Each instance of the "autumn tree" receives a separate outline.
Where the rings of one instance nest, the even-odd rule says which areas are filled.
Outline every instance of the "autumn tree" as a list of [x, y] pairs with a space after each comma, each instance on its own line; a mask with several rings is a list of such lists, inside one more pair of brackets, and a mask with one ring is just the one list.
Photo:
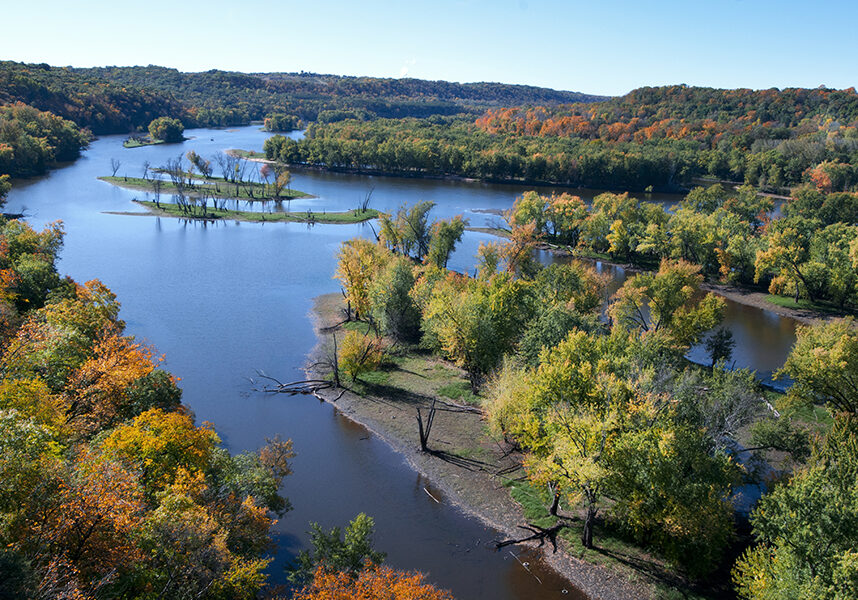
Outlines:
[[209, 179], [212, 174], [212, 169], [211, 162], [202, 157], [194, 151], [192, 150], [187, 152], [186, 157], [191, 165], [197, 169], [198, 171], [204, 178]]
[[354, 383], [362, 374], [376, 370], [381, 364], [385, 356], [383, 340], [369, 333], [362, 333], [356, 330], [349, 330], [343, 338], [339, 346], [338, 364], [341, 371], [348, 375]]
[[167, 142], [181, 142], [183, 138], [184, 127], [178, 119], [167, 117], [160, 117], [155, 119], [149, 124], [148, 129], [150, 135], [152, 139]]
[[371, 307], [369, 295], [372, 282], [381, 267], [386, 261], [386, 256], [382, 249], [367, 240], [356, 238], [345, 242], [341, 245], [338, 255], [338, 264], [335, 278], [339, 280], [343, 287], [345, 296], [349, 305], [349, 317], [353, 312], [355, 319], [368, 318], [371, 314]]
[[699, 340], [702, 335], [721, 320], [725, 301], [710, 293], [698, 301], [697, 296], [702, 279], [698, 267], [684, 261], [672, 262], [664, 260], [657, 273], [646, 273], [635, 275], [625, 282], [615, 295], [608, 313], [616, 323], [630, 330], [639, 332], [643, 335], [664, 336], [679, 350], [683, 350]]
[[118, 319], [119, 305], [113, 293], [96, 279], [83, 285], [75, 285], [72, 298], [66, 298], [30, 313], [22, 326], [8, 345], [2, 357], [2, 362], [7, 374], [22, 378], [38, 377], [46, 383], [52, 391], [64, 391], [72, 372], [78, 368], [89, 358], [98, 338], [103, 335], [109, 335], [121, 330], [123, 323]]
[[797, 339], [782, 369], [777, 372], [779, 376], [788, 375], [794, 382], [789, 391], [789, 397], [804, 404], [823, 403], [835, 411], [854, 413], [858, 410], [858, 333], [851, 318], [835, 320], [821, 325], [802, 325], [797, 328]]
[[129, 424], [117, 427], [104, 439], [103, 446], [106, 455], [122, 461], [140, 471], [142, 484], [149, 498], [174, 484], [177, 478], [204, 472], [208, 466], [215, 448], [220, 441], [210, 425], [195, 426], [190, 416], [177, 412], [165, 412], [160, 409], [151, 409], [134, 418]]
[[356, 579], [343, 572], [329, 573], [320, 567], [315, 572], [312, 582], [294, 595], [294, 600], [453, 600], [449, 592], [437, 589], [430, 584], [424, 582], [424, 576], [417, 573], [406, 573], [383, 566], [374, 566], [370, 565], [359, 573]]
[[275, 199], [280, 198], [283, 190], [289, 187], [291, 180], [291, 173], [287, 170], [281, 168], [279, 169], [275, 168], [274, 179], [272, 184], [273, 190], [273, 196]]
[[[156, 361], [151, 350], [136, 344], [116, 333], [111, 333], [97, 340], [91, 351], [91, 356], [70, 375], [65, 391], [68, 398], [67, 416], [80, 431], [93, 431], [111, 426], [122, 420], [130, 418], [153, 406], [146, 406], [134, 401], [147, 392], [146, 383], [154, 383], [160, 390], [150, 387], [148, 391], [154, 392], [143, 401], [154, 401], [155, 406], [170, 410], [177, 407], [179, 395], [171, 381], [156, 381], [149, 377], [156, 368]], [[158, 391], [166, 392], [159, 396]]]
[[41, 486], [27, 506], [26, 530], [20, 533], [27, 551], [65, 557], [81, 572], [80, 580], [86, 585], [94, 584], [100, 579], [142, 557], [134, 539], [134, 533], [141, 525], [145, 508], [135, 475], [122, 465], [82, 447], [71, 462], [59, 465], [55, 472], [41, 481]]

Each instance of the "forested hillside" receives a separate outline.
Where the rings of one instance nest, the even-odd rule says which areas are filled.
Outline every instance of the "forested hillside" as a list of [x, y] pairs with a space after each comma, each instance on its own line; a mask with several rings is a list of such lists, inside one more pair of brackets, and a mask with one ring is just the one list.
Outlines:
[[11, 62], [0, 62], [0, 105], [21, 102], [43, 111], [48, 111], [67, 119], [98, 134], [126, 132], [146, 127], [151, 120], [159, 116], [184, 116], [185, 108], [169, 94], [157, 93], [141, 88], [131, 88], [113, 84], [99, 77], [84, 77], [68, 68], [56, 68], [45, 65], [28, 65]]
[[293, 114], [305, 120], [316, 120], [321, 114], [330, 121], [339, 117], [361, 118], [445, 115], [467, 112], [477, 114], [488, 108], [532, 104], [564, 103], [603, 99], [574, 92], [563, 92], [537, 87], [486, 83], [466, 84], [408, 79], [388, 79], [308, 74], [249, 74], [219, 71], [183, 73], [175, 69], [154, 66], [138, 67], [76, 68], [6, 62], [0, 62], [0, 103], [23, 102], [71, 120], [97, 134], [125, 132], [145, 127], [155, 116], [179, 117], [186, 126], [223, 126], [243, 124], [277, 113]]
[[474, 120], [461, 116], [453, 119], [352, 121], [317, 125], [296, 148], [289, 148], [282, 158], [310, 164], [426, 175], [455, 175], [498, 180], [519, 180], [635, 190], [652, 188], [675, 189], [689, 185], [694, 177], [706, 176], [744, 182], [776, 192], [811, 178], [814, 169], [823, 164], [823, 170], [836, 171], [836, 190], [849, 190], [858, 180], [854, 166], [858, 161], [858, 94], [850, 90], [798, 89], [752, 91], [672, 86], [636, 90], [622, 97], [594, 103], [490, 109]]
[[352, 111], [361, 118], [388, 117], [422, 117], [438, 114], [448, 115], [463, 112], [480, 112], [489, 107], [514, 106], [524, 104], [549, 104], [599, 100], [603, 97], [526, 86], [489, 83], [462, 84], [440, 81], [323, 75], [311, 73], [267, 73], [248, 74], [213, 70], [200, 73], [183, 73], [175, 69], [150, 66], [146, 67], [114, 67], [87, 69], [75, 69], [75, 73], [86, 78], [95, 77], [125, 86], [133, 86], [172, 94], [181, 99], [201, 125], [228, 124], [212, 122], [226, 111], [229, 119], [260, 120], [269, 113], [280, 112], [295, 114], [305, 120], [316, 120], [323, 111]]

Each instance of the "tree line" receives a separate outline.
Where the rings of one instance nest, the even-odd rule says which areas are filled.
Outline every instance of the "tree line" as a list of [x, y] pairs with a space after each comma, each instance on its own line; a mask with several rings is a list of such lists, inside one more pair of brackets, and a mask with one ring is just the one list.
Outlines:
[[697, 176], [742, 182], [777, 191], [808, 181], [820, 164], [828, 165], [823, 171], [837, 171], [835, 190], [848, 192], [858, 181], [858, 95], [852, 90], [720, 90], [675, 86], [638, 89], [623, 97], [592, 103], [490, 109], [475, 120], [465, 115], [419, 119], [354, 119], [322, 124], [309, 128], [307, 137], [282, 156], [312, 165], [417, 175], [455, 175], [495, 180], [515, 180], [623, 190], [674, 189], [689, 186]]
[[43, 112], [22, 103], [17, 103], [6, 106], [0, 106], [0, 176], [25, 177], [42, 174], [56, 162], [73, 160], [79, 156], [81, 149], [87, 145], [90, 139], [89, 133], [81, 129], [74, 123], [48, 112]]
[[562, 92], [541, 88], [500, 84], [462, 84], [414, 80], [344, 77], [310, 74], [246, 74], [213, 70], [201, 73], [184, 73], [165, 67], [60, 68], [42, 64], [30, 64], [2, 61], [0, 65], [0, 105], [20, 101], [71, 120], [97, 134], [122, 133], [144, 128], [154, 118], [165, 116], [181, 119], [187, 127], [212, 127], [241, 125], [277, 114], [293, 115], [305, 121], [315, 120], [323, 111], [350, 110], [360, 111], [371, 117], [426, 117], [435, 114], [477, 113], [488, 107], [532, 103], [573, 102], [599, 98], [573, 92]]
[[795, 189], [793, 198], [783, 202], [778, 219], [773, 217], [774, 202], [747, 185], [734, 191], [715, 185], [708, 188], [695, 188], [677, 205], [668, 210], [661, 203], [643, 202], [627, 194], [602, 193], [588, 206], [576, 195], [543, 196], [531, 191], [519, 198], [507, 216], [512, 229], [528, 228], [539, 240], [566, 246], [586, 255], [601, 256], [645, 267], [654, 265], [664, 258], [684, 260], [698, 265], [705, 276], [731, 284], [765, 285], [771, 293], [830, 303], [842, 308], [858, 306], [858, 198], [857, 194], [843, 192], [827, 192], [822, 188], [808, 185]]

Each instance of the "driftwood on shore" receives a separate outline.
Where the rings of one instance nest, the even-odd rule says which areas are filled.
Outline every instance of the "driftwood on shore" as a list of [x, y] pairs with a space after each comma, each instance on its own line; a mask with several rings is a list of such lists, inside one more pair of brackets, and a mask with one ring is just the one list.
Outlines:
[[[264, 384], [260, 387], [254, 388], [255, 391], [266, 393], [278, 393], [290, 395], [312, 395], [323, 401], [326, 400], [318, 394], [324, 390], [333, 389], [336, 387], [333, 381], [322, 379], [308, 379], [289, 382], [284, 383], [273, 377], [268, 375], [261, 371], [257, 371], [257, 375], [261, 378], [273, 382]], [[347, 390], [343, 389], [340, 394], [340, 397]], [[252, 378], [251, 380], [252, 385], [256, 383]]]

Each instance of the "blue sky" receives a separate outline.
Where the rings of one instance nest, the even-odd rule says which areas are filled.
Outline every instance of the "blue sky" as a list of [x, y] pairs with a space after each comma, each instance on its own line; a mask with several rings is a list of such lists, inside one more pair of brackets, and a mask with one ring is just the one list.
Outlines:
[[858, 87], [858, 0], [818, 0], [812, 3], [789, 0], [648, 1], [446, 0], [431, 2], [230, 0], [121, 2], [116, 0], [39, 0], [2, 6], [3, 34], [0, 38], [0, 59], [76, 66], [158, 64], [192, 72], [214, 68], [245, 71], [308, 71], [349, 75], [519, 83], [617, 96], [639, 86], [681, 83], [719, 87]]

